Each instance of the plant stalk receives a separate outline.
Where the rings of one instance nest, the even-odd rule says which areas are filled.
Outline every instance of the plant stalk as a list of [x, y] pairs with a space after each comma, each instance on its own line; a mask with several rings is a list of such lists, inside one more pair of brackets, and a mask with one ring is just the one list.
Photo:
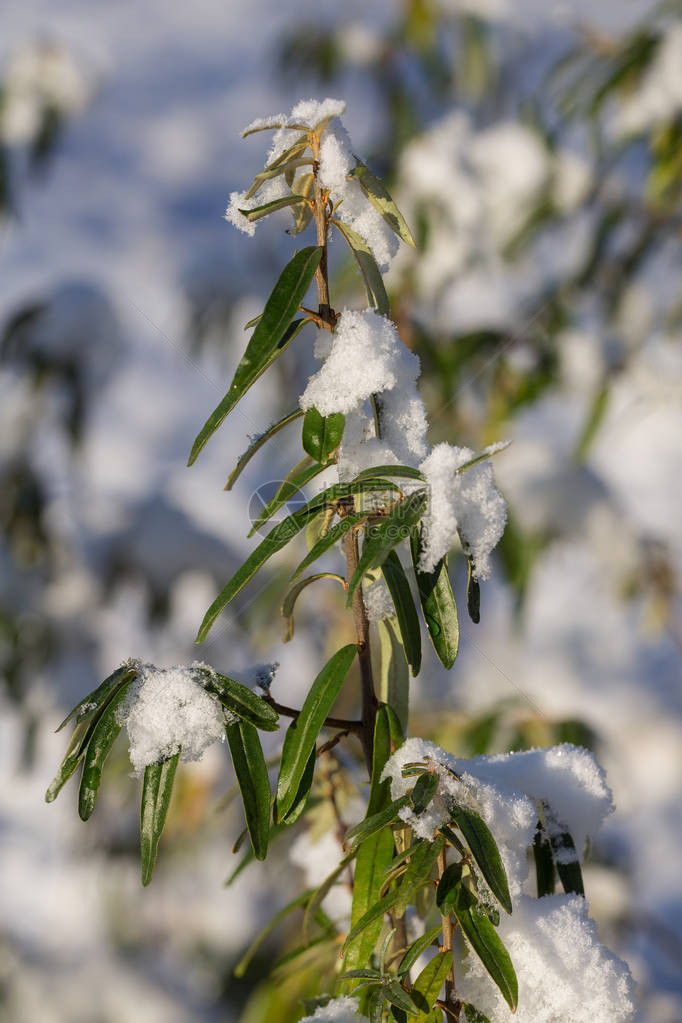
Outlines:
[[[361, 676], [362, 710], [361, 716], [362, 728], [360, 735], [367, 769], [371, 778], [373, 759], [373, 742], [377, 705], [373, 677], [369, 636], [369, 624], [362, 594], [362, 589], [360, 585], [355, 592], [352, 604], [358, 658]], [[317, 244], [322, 248], [322, 254], [315, 278], [318, 294], [318, 317], [333, 329], [336, 321], [336, 316], [330, 304], [328, 273], [328, 224], [327, 198], [318, 181], [319, 157], [319, 138], [313, 138], [311, 146], [313, 157], [313, 211], [317, 235]], [[358, 564], [359, 554], [357, 534], [351, 529], [344, 538], [347, 569], [346, 578], [349, 583]]]
[[[441, 915], [443, 940], [442, 945], [442, 951], [448, 952], [452, 952], [453, 946], [454, 929], [452, 919], [449, 915]], [[445, 983], [445, 1001], [448, 1006], [452, 1006], [455, 995], [454, 972], [454, 963], [447, 977]], [[439, 853], [438, 860], [438, 869], [439, 877], [442, 877], [447, 865], [445, 849]]]

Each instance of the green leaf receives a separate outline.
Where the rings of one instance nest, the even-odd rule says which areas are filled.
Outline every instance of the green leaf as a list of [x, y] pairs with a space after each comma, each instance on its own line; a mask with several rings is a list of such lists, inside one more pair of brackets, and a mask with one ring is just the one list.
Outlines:
[[332, 218], [331, 223], [340, 231], [348, 244], [356, 261], [361, 274], [367, 295], [368, 304], [387, 318], [390, 314], [390, 307], [382, 276], [376, 263], [373, 253], [363, 238], [346, 224], [339, 220]]
[[314, 463], [309, 465], [309, 459], [307, 455], [303, 460], [296, 465], [282, 482], [273, 497], [269, 500], [253, 523], [248, 535], [252, 536], [261, 529], [284, 504], [300, 492], [304, 486], [329, 466]]
[[518, 983], [512, 962], [506, 949], [493, 925], [483, 911], [471, 905], [460, 888], [460, 899], [455, 899], [453, 910], [461, 929], [474, 952], [478, 956], [486, 970], [501, 992], [512, 1012], [516, 1010], [518, 999]]
[[441, 932], [442, 926], [440, 923], [427, 931], [410, 946], [398, 966], [397, 973], [400, 978], [404, 977], [425, 951], [435, 943]]
[[248, 687], [224, 675], [208, 669], [196, 668], [197, 679], [206, 692], [216, 697], [227, 711], [262, 730], [274, 731], [279, 729], [279, 718], [277, 712], [255, 692]]
[[459, 646], [459, 626], [457, 608], [449, 577], [447, 558], [443, 558], [432, 572], [423, 572], [418, 569], [422, 546], [422, 538], [421, 527], [411, 533], [411, 551], [424, 619], [435, 650], [442, 664], [449, 670], [453, 665], [457, 655]]
[[340, 979], [381, 979], [381, 974], [378, 970], [372, 969], [355, 969], [351, 970], [347, 970], [341, 975]]
[[466, 1023], [491, 1023], [488, 1017], [469, 1003], [462, 1003], [462, 1007]]
[[230, 491], [250, 460], [264, 445], [268, 441], [286, 426], [303, 416], [303, 411], [297, 407], [252, 440], [246, 452], [241, 455], [234, 469], [228, 479], [224, 489]]
[[326, 462], [330, 454], [336, 450], [342, 440], [345, 423], [345, 415], [336, 413], [323, 417], [316, 408], [310, 407], [305, 414], [302, 433], [302, 445], [307, 454], [318, 462]]
[[296, 195], [289, 195], [250, 209], [239, 209], [239, 211], [245, 218], [251, 222], [257, 221], [281, 209], [304, 203], [303, 197]]
[[[299, 235], [308, 225], [312, 219], [313, 211], [312, 207], [309, 201], [307, 201], [292, 209], [293, 219], [294, 223], [292, 228], [288, 230], [289, 235]], [[306, 200], [310, 200], [313, 193], [315, 178], [313, 172], [299, 176], [295, 181], [290, 181], [290, 186], [295, 194], [302, 196]], [[291, 176], [287, 173], [287, 179]]]
[[397, 819], [400, 810], [410, 803], [410, 794], [401, 797], [376, 813], [364, 819], [347, 832], [345, 839], [350, 848], [355, 848], [363, 842], [371, 835], [381, 830], [391, 824]]
[[299, 155], [309, 147], [309, 140], [306, 128], [306, 133], [302, 135], [288, 148], [277, 157], [268, 163], [265, 168], [266, 171], [273, 170], [287, 163], [293, 158]]
[[422, 481], [426, 478], [419, 470], [408, 466], [393, 464], [366, 468], [359, 472], [356, 479], [360, 480], [365, 478], [382, 477], [408, 478]]
[[140, 827], [142, 882], [145, 887], [150, 883], [157, 857], [158, 845], [168, 812], [174, 779], [181, 752], [179, 749], [175, 755], [158, 763], [145, 767], [141, 804]]
[[349, 530], [366, 519], [366, 513], [362, 512], [349, 514], [327, 529], [326, 533], [320, 537], [297, 567], [292, 576], [293, 580], [306, 568], [344, 537]]
[[294, 122], [290, 122], [285, 119], [284, 121], [269, 121], [265, 124], [252, 127], [246, 129], [241, 133], [241, 137], [245, 138], [252, 134], [262, 131], [271, 130], [277, 130], [283, 128], [293, 130], [298, 130], [306, 133], [306, 138], [310, 129], [305, 125]]
[[86, 747], [80, 784], [78, 808], [81, 819], [86, 822], [94, 809], [101, 780], [103, 766], [122, 728], [122, 722], [117, 721], [117, 713], [125, 699], [133, 679], [131, 677], [119, 687], [109, 700], [99, 716]]
[[442, 838], [438, 838], [433, 842], [423, 842], [418, 845], [400, 882], [400, 889], [402, 896], [395, 908], [395, 916], [401, 917], [412, 900], [416, 889], [420, 887], [425, 883], [430, 881], [431, 872], [446, 842]]
[[551, 844], [538, 820], [533, 843], [533, 852], [536, 872], [537, 892], [538, 898], [555, 893], [555, 871]]
[[453, 911], [454, 904], [458, 896], [458, 892], [462, 877], [462, 862], [456, 862], [448, 865], [443, 872], [438, 884], [436, 894], [436, 903], [442, 916], [449, 916]]
[[203, 642], [216, 619], [229, 602], [238, 594], [263, 564], [274, 554], [283, 548], [311, 521], [332, 502], [349, 497], [356, 493], [390, 489], [390, 484], [382, 480], [364, 480], [346, 484], [336, 484], [315, 497], [306, 505], [275, 526], [253, 552], [211, 604], [202, 622], [195, 642]]
[[277, 789], [277, 812], [279, 821], [285, 816], [293, 804], [307, 762], [314, 749], [318, 735], [336, 699], [357, 651], [355, 644], [348, 644], [332, 656], [313, 683], [299, 715], [288, 728], [283, 745]]
[[397, 980], [392, 980], [382, 985], [382, 989], [385, 999], [397, 1007], [409, 1013], [414, 1014], [419, 1012], [417, 1005], [402, 987]]
[[409, 538], [410, 531], [420, 519], [426, 505], [426, 492], [417, 491], [400, 500], [382, 519], [380, 524], [373, 529], [371, 536], [366, 537], [361, 556], [348, 586], [347, 607], [351, 606], [354, 593], [366, 573], [372, 569], [380, 567], [392, 549], [403, 540]]
[[373, 742], [373, 750], [372, 771], [366, 818], [382, 809], [390, 800], [390, 783], [388, 779], [381, 781], [381, 776], [388, 759], [402, 744], [404, 740], [404, 735], [394, 713], [390, 707], [383, 703], [379, 703], [376, 715]]
[[399, 632], [397, 619], [389, 618], [376, 621], [380, 644], [379, 692], [381, 700], [390, 705], [394, 710], [403, 728], [407, 727], [409, 704], [409, 671], [402, 640]]
[[73, 718], [77, 718], [79, 723], [94, 714], [103, 704], [127, 674], [136, 671], [136, 662], [125, 662], [103, 681], [100, 686], [81, 700], [64, 719], [57, 728], [57, 732], [61, 731]]
[[580, 864], [572, 837], [567, 831], [552, 831], [550, 833], [550, 840], [554, 857], [557, 873], [566, 894], [577, 894], [584, 897], [585, 893]]
[[294, 632], [294, 625], [293, 616], [295, 605], [299, 595], [306, 587], [312, 583], [322, 579], [331, 579], [335, 580], [345, 587], [345, 581], [342, 576], [335, 573], [327, 572], [322, 572], [304, 578], [296, 583], [289, 589], [284, 598], [281, 608], [281, 614], [285, 621], [285, 629], [283, 638], [283, 642], [288, 642], [293, 638]]
[[251, 944], [234, 969], [234, 976], [240, 978], [244, 976], [254, 956], [264, 942], [280, 923], [296, 909], [304, 906], [308, 903], [312, 895], [312, 891], [306, 891], [295, 898], [280, 910], [268, 923]]
[[240, 720], [226, 725], [226, 736], [235, 773], [241, 794], [245, 818], [252, 849], [256, 858], [262, 860], [266, 859], [269, 838], [271, 794], [266, 763], [256, 728], [248, 722]]
[[362, 932], [367, 927], [377, 920], [382, 919], [387, 912], [392, 909], [400, 897], [400, 892], [397, 890], [390, 892], [372, 906], [351, 929], [346, 939], [341, 953], [345, 955], [345, 950], [349, 947]]
[[383, 988], [380, 987], [373, 992], [369, 1000], [367, 1010], [370, 1023], [382, 1023], [384, 999]]
[[[317, 756], [317, 750], [314, 748], [309, 757], [304, 770], [293, 802], [290, 808], [282, 818], [282, 823], [290, 826], [300, 819], [307, 805], [313, 782]], [[275, 798], [274, 809], [274, 815], [277, 820], [277, 803]]]
[[412, 675], [416, 676], [419, 672], [421, 664], [421, 636], [419, 622], [410, 587], [398, 556], [395, 551], [390, 551], [382, 565], [382, 571], [394, 605], [407, 661], [412, 670]]
[[410, 794], [410, 798], [414, 812], [420, 814], [425, 811], [435, 795], [439, 785], [440, 777], [437, 772], [426, 771], [419, 776]]
[[415, 1003], [420, 1009], [419, 1019], [414, 1023], [425, 1023], [425, 1019], [433, 1008], [448, 975], [452, 967], [453, 955], [451, 951], [444, 951], [436, 954], [424, 968], [413, 985], [412, 995]]
[[81, 721], [77, 724], [69, 742], [65, 755], [55, 776], [46, 792], [45, 801], [49, 803], [53, 802], [63, 787], [77, 769], [85, 750], [91, 729], [90, 723], [87, 719]]
[[460, 830], [490, 890], [508, 914], [513, 911], [506, 872], [495, 840], [484, 821], [477, 813], [452, 803], [449, 808], [452, 819]]
[[356, 166], [351, 174], [359, 183], [363, 191], [371, 203], [381, 215], [392, 230], [411, 247], [415, 247], [415, 243], [409, 228], [404, 218], [382, 181], [373, 174], [365, 164], [356, 157]]
[[474, 567], [472, 558], [467, 558], [468, 569], [467, 592], [467, 607], [469, 615], [472, 621], [477, 624], [480, 622], [480, 586], [478, 581], [473, 574]]
[[305, 319], [292, 324], [292, 320], [308, 289], [319, 264], [322, 253], [322, 247], [307, 247], [296, 254], [283, 270], [266, 304], [262, 315], [255, 328], [226, 395], [211, 415], [195, 440], [188, 464], [192, 465], [207, 442], [246, 391], [284, 349], [303, 326]]
[[312, 165], [313, 162], [312, 157], [305, 157], [295, 154], [289, 159], [274, 166], [265, 169], [255, 176], [253, 183], [243, 198], [247, 200], [253, 197], [260, 188], [266, 181], [271, 180], [283, 174], [290, 174], [300, 167]]

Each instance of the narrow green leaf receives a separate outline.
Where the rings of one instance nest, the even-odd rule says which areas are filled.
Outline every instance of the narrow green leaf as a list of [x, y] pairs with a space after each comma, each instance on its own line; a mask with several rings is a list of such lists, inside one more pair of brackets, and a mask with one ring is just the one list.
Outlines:
[[342, 440], [345, 422], [345, 416], [339, 413], [323, 416], [316, 408], [312, 407], [305, 412], [302, 434], [302, 445], [307, 454], [318, 462], [326, 462], [331, 453], [335, 451]]
[[196, 668], [197, 681], [207, 692], [216, 697], [227, 711], [262, 730], [274, 731], [279, 729], [279, 718], [277, 712], [253, 690], [239, 682], [217, 672], [201, 668]]
[[346, 949], [362, 932], [367, 927], [375, 921], [383, 918], [388, 911], [391, 910], [400, 897], [400, 893], [397, 891], [390, 892], [372, 906], [351, 929], [346, 939], [341, 953], [344, 954]]
[[366, 537], [361, 556], [348, 586], [347, 607], [351, 606], [354, 593], [366, 573], [372, 569], [380, 567], [392, 549], [403, 540], [408, 539], [412, 529], [420, 519], [426, 505], [426, 492], [417, 491], [400, 500], [372, 531], [371, 536]]
[[[353, 882], [353, 898], [351, 910], [351, 927], [355, 926], [378, 900], [384, 872], [392, 857], [394, 849], [393, 833], [387, 829], [369, 836], [357, 847], [357, 856]], [[348, 944], [346, 952], [346, 963], [350, 968], [370, 961], [382, 927], [382, 918], [377, 918], [370, 924]]]
[[367, 1010], [370, 1023], [382, 1023], [384, 999], [383, 988], [381, 986], [373, 992], [369, 1000]]
[[387, 618], [376, 622], [380, 643], [379, 693], [381, 700], [393, 708], [403, 729], [407, 727], [409, 707], [409, 671], [403, 643], [396, 618]]
[[306, 133], [306, 137], [310, 130], [306, 125], [285, 120], [283, 121], [268, 121], [268, 123], [247, 128], [241, 133], [241, 137], [245, 138], [254, 133], [269, 130], [277, 130], [282, 128], [302, 131]]
[[216, 619], [229, 602], [238, 594], [263, 564], [274, 554], [285, 547], [299, 532], [323, 510], [333, 502], [352, 496], [357, 493], [379, 491], [390, 489], [390, 484], [382, 480], [364, 480], [334, 485], [316, 496], [306, 505], [275, 526], [253, 552], [211, 604], [202, 622], [195, 643], [203, 642]]
[[397, 973], [400, 978], [404, 977], [427, 949], [436, 942], [441, 932], [442, 927], [440, 923], [427, 931], [409, 947], [398, 966]]
[[293, 585], [287, 592], [284, 598], [281, 608], [281, 614], [285, 621], [285, 629], [283, 637], [283, 642], [288, 642], [293, 638], [294, 632], [294, 626], [293, 615], [296, 602], [300, 593], [312, 583], [322, 579], [331, 579], [335, 580], [345, 587], [345, 581], [342, 576], [335, 573], [327, 572], [322, 572], [304, 578]]
[[251, 222], [255, 222], [281, 209], [300, 204], [304, 202], [303, 196], [289, 195], [251, 209], [239, 209], [239, 211], [245, 218]]
[[[312, 787], [317, 757], [317, 750], [313, 749], [306, 764], [293, 802], [290, 808], [282, 818], [282, 823], [291, 826], [299, 820], [306, 808]], [[275, 798], [274, 809], [274, 814], [276, 820], [277, 818], [277, 804]]]
[[275, 169], [284, 164], [289, 162], [293, 158], [299, 155], [309, 147], [309, 140], [307, 130], [306, 133], [298, 137], [292, 145], [266, 165], [265, 170], [268, 171]]
[[253, 523], [248, 535], [252, 536], [261, 529], [284, 504], [302, 492], [303, 487], [329, 466], [315, 463], [311, 464], [307, 456], [295, 466], [282, 482], [274, 495], [267, 503]]
[[359, 472], [356, 478], [359, 479], [379, 477], [409, 478], [423, 481], [425, 478], [422, 472], [417, 469], [408, 466], [396, 464], [392, 464], [366, 468]]
[[180, 749], [175, 755], [158, 763], [145, 767], [141, 804], [140, 827], [142, 882], [145, 887], [150, 883], [156, 861], [159, 841], [165, 823], [170, 802], [175, 774], [181, 753]]
[[416, 528], [411, 535], [411, 552], [423, 614], [427, 629], [435, 650], [442, 664], [449, 670], [453, 665], [457, 655], [459, 646], [459, 626], [456, 603], [450, 582], [446, 556], [439, 562], [433, 572], [423, 572], [417, 567], [421, 556], [422, 540], [421, 528]]
[[425, 1023], [425, 1019], [432, 1010], [449, 973], [452, 967], [453, 955], [451, 951], [444, 951], [436, 954], [422, 970], [413, 986], [412, 995], [414, 1003], [418, 1006], [420, 1013], [417, 1023]]
[[538, 898], [555, 892], [555, 871], [551, 844], [538, 820], [533, 843], [533, 851], [536, 873], [537, 892]]
[[401, 986], [397, 980], [392, 980], [383, 985], [382, 988], [385, 1000], [396, 1006], [406, 1012], [414, 1014], [419, 1012], [418, 1007], [410, 996]]
[[[310, 201], [306, 201], [292, 209], [293, 221], [293, 227], [286, 232], [294, 236], [302, 233], [311, 221], [313, 213], [313, 209]], [[289, 180], [293, 175], [287, 174], [287, 179], [294, 193], [301, 196], [306, 200], [312, 199], [313, 195], [315, 178], [313, 172], [299, 176], [296, 180]]]
[[480, 870], [492, 893], [509, 915], [513, 912], [506, 871], [494, 838], [482, 818], [475, 812], [459, 806], [453, 802], [449, 808], [452, 819], [460, 830]]
[[300, 167], [312, 165], [313, 162], [312, 157], [303, 157], [298, 155], [294, 155], [289, 159], [280, 163], [275, 167], [267, 168], [255, 176], [253, 183], [244, 196], [247, 200], [253, 197], [260, 188], [266, 181], [271, 180], [283, 174], [290, 174]]
[[361, 274], [367, 295], [368, 304], [387, 318], [390, 314], [390, 306], [383, 279], [371, 250], [363, 238], [346, 224], [339, 220], [332, 218], [331, 223], [340, 231], [348, 244], [355, 259]]
[[418, 845], [400, 882], [400, 889], [402, 896], [395, 908], [396, 917], [401, 917], [412, 900], [416, 889], [420, 887], [425, 883], [430, 881], [431, 872], [445, 844], [445, 840], [439, 837], [432, 842], [424, 842]]
[[45, 801], [49, 803], [53, 802], [63, 787], [77, 769], [87, 745], [88, 732], [92, 730], [88, 719], [84, 719], [77, 724], [69, 742], [65, 755], [55, 776], [46, 792]]
[[355, 969], [351, 970], [347, 970], [341, 975], [340, 979], [381, 979], [381, 974], [378, 970], [372, 969]]
[[280, 820], [286, 815], [293, 803], [307, 762], [315, 747], [317, 737], [336, 699], [357, 651], [355, 644], [349, 644], [334, 654], [316, 678], [305, 700], [299, 715], [288, 728], [283, 745], [277, 791], [277, 813]]
[[381, 781], [381, 775], [390, 756], [397, 750], [404, 740], [402, 731], [396, 721], [390, 707], [383, 703], [379, 703], [377, 710], [374, 729], [372, 771], [366, 817], [369, 817], [385, 807], [390, 801], [390, 783], [388, 779]]
[[293, 580], [303, 571], [346, 535], [349, 530], [366, 519], [366, 513], [358, 512], [347, 515], [327, 529], [326, 533], [320, 537], [297, 567], [292, 576]]
[[550, 840], [557, 873], [566, 894], [572, 894], [585, 895], [584, 886], [580, 864], [572, 837], [567, 831], [559, 832], [550, 831]]
[[79, 799], [78, 803], [79, 815], [83, 821], [87, 820], [94, 809], [101, 780], [103, 766], [122, 728], [122, 722], [117, 721], [117, 713], [125, 699], [129, 688], [132, 682], [132, 678], [121, 685], [105, 706], [94, 727], [86, 747], [79, 791]]
[[398, 818], [399, 811], [410, 803], [410, 794], [401, 797], [376, 813], [360, 822], [348, 831], [345, 839], [351, 848], [355, 848], [363, 842], [371, 835], [386, 827]]
[[381, 215], [392, 230], [411, 247], [415, 247], [414, 239], [404, 218], [382, 181], [373, 174], [365, 164], [356, 157], [356, 166], [351, 174], [359, 183], [368, 199]]
[[81, 700], [64, 719], [57, 728], [57, 732], [61, 731], [72, 719], [77, 718], [78, 723], [93, 715], [102, 705], [121, 681], [126, 674], [135, 671], [136, 667], [135, 662], [125, 662], [103, 681], [100, 686]]
[[453, 911], [454, 904], [457, 898], [458, 892], [462, 877], [462, 862], [456, 862], [448, 865], [443, 872], [438, 884], [436, 894], [436, 903], [440, 912], [444, 916], [450, 915]]
[[419, 815], [425, 811], [435, 795], [439, 785], [440, 777], [437, 772], [426, 771], [419, 776], [410, 795], [413, 811]]
[[285, 427], [304, 415], [300, 408], [296, 408], [283, 417], [258, 436], [253, 439], [245, 453], [241, 455], [234, 469], [228, 479], [224, 489], [230, 491], [250, 460], [265, 444], [269, 440]]
[[516, 1010], [518, 999], [518, 982], [510, 957], [496, 930], [486, 915], [475, 906], [470, 906], [464, 898], [455, 901], [453, 910], [461, 929], [474, 952], [478, 956], [486, 970], [501, 992], [512, 1012]]
[[276, 928], [278, 924], [298, 908], [307, 905], [312, 895], [312, 891], [308, 890], [292, 900], [279, 911], [268, 923], [251, 944], [234, 969], [234, 974], [238, 979], [244, 976], [254, 956], [268, 937]]
[[319, 264], [322, 253], [321, 247], [307, 247], [296, 254], [283, 270], [267, 302], [236, 371], [228, 392], [202, 428], [194, 443], [188, 464], [192, 465], [209, 439], [222, 423], [235, 404], [262, 373], [282, 351], [303, 325], [303, 320], [294, 325], [292, 321], [308, 289]]
[[478, 581], [473, 574], [473, 558], [467, 557], [468, 570], [467, 591], [467, 607], [469, 615], [472, 621], [477, 624], [480, 622], [480, 586]]
[[395, 551], [390, 551], [382, 565], [382, 571], [394, 605], [407, 661], [411, 668], [413, 677], [418, 674], [421, 666], [421, 636], [418, 616], [410, 588], [399, 558]]
[[464, 1013], [464, 1018], [467, 1023], [491, 1023], [488, 1017], [469, 1003], [462, 1003], [462, 1009]]
[[241, 720], [225, 725], [226, 736], [235, 773], [241, 794], [245, 818], [252, 849], [256, 858], [262, 860], [266, 859], [269, 838], [271, 794], [266, 763], [257, 730], [251, 723]]

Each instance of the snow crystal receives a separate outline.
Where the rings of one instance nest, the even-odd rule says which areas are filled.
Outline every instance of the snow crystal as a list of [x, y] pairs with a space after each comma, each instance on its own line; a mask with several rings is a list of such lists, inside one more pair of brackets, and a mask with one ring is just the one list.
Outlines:
[[359, 1001], [346, 995], [332, 1000], [324, 1006], [317, 1009], [312, 1016], [307, 1016], [301, 1020], [301, 1023], [338, 1023], [361, 1023], [363, 1018], [359, 1014]]
[[131, 687], [118, 719], [126, 725], [130, 744], [130, 759], [135, 772], [139, 776], [147, 765], [172, 756], [182, 749], [181, 761], [198, 761], [210, 745], [224, 738], [224, 714], [219, 701], [204, 690], [197, 676], [198, 663], [190, 667], [178, 666], [162, 669], [149, 664], [140, 666], [138, 677]]
[[533, 886], [525, 850], [532, 844], [541, 804], [549, 806], [556, 825], [569, 831], [574, 840], [579, 860], [587, 841], [595, 835], [603, 820], [613, 809], [612, 797], [603, 772], [589, 751], [566, 744], [551, 748], [493, 756], [481, 756], [466, 760], [453, 757], [435, 744], [411, 737], [388, 761], [382, 777], [391, 779], [391, 797], [396, 799], [412, 789], [414, 779], [401, 777], [404, 764], [425, 760], [441, 777], [436, 795], [426, 811], [418, 815], [409, 807], [402, 808], [400, 816], [418, 836], [431, 841], [438, 828], [449, 817], [448, 803], [451, 798], [476, 810], [487, 823], [498, 845], [507, 873], [512, 898]]
[[490, 554], [502, 535], [506, 520], [506, 503], [494, 485], [492, 469], [488, 463], [480, 463], [462, 472], [457, 471], [475, 455], [470, 449], [441, 443], [434, 448], [420, 466], [428, 485], [428, 504], [423, 519], [425, 546], [421, 556], [420, 569], [431, 572], [438, 562], [449, 550], [458, 534], [466, 553], [472, 557], [474, 576], [479, 579], [487, 579], [490, 573]]
[[383, 576], [380, 576], [373, 581], [363, 580], [363, 597], [368, 619], [371, 623], [394, 616], [395, 612], [391, 596]]
[[458, 984], [458, 996], [469, 1000], [492, 1019], [520, 1023], [626, 1023], [634, 1018], [633, 983], [626, 965], [599, 943], [596, 924], [587, 915], [587, 905], [582, 897], [556, 894], [538, 899], [522, 896], [515, 902], [513, 916], [502, 915], [498, 931], [513, 961], [519, 984], [519, 1002], [517, 1012], [513, 1016], [477, 957], [469, 955], [467, 972]]
[[319, 371], [311, 377], [300, 401], [301, 407], [306, 410], [314, 406], [324, 417], [333, 413], [350, 413], [373, 394], [398, 389], [401, 393], [405, 386], [414, 385], [419, 374], [419, 358], [404, 346], [392, 322], [372, 309], [361, 311], [344, 309], [333, 336], [330, 354]]

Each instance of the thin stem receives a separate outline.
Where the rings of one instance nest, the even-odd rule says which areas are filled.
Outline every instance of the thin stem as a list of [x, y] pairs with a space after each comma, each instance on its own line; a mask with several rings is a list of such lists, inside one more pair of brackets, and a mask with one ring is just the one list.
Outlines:
[[[368, 621], [361, 587], [357, 587], [353, 598], [352, 609], [361, 677], [362, 695], [361, 738], [367, 770], [371, 777], [373, 758], [373, 741], [377, 704], [372, 671]], [[313, 157], [313, 205], [318, 245], [323, 251], [315, 277], [318, 294], [318, 317], [333, 328], [336, 321], [336, 315], [330, 304], [327, 257], [329, 220], [327, 194], [321, 187], [317, 177], [319, 166], [319, 137], [314, 136], [311, 145]], [[347, 582], [349, 582], [357, 566], [359, 555], [357, 534], [351, 529], [344, 538], [347, 567]]]
[[[451, 917], [448, 915], [441, 915], [443, 940], [442, 945], [442, 951], [447, 952], [452, 952], [453, 946], [454, 929]], [[454, 972], [454, 964], [450, 970], [445, 982], [445, 1001], [447, 1005], [452, 1007], [455, 995]], [[445, 848], [439, 853], [438, 860], [438, 867], [439, 877], [442, 877], [447, 865]]]
[[[349, 733], [361, 733], [363, 729], [363, 725], [362, 721], [351, 720], [330, 716], [323, 721], [323, 727], [336, 728]], [[295, 719], [300, 715], [301, 711], [282, 704], [276, 701], [270, 696], [264, 696], [263, 699], [275, 710], [281, 715]]]

